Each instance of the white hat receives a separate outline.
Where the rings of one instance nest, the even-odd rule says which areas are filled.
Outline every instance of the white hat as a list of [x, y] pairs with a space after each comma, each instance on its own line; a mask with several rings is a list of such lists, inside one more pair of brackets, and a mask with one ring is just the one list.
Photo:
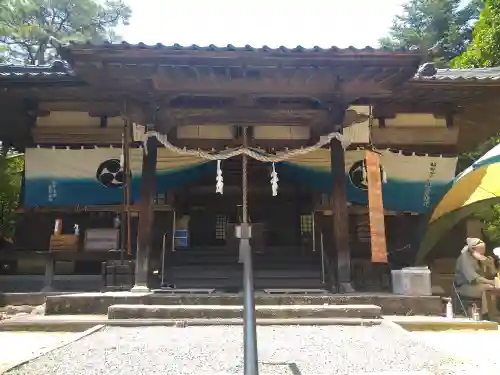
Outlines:
[[484, 245], [484, 243], [481, 239], [477, 238], [467, 238], [466, 240], [467, 246], [471, 249], [481, 245]]
[[493, 249], [493, 254], [498, 257], [500, 258], [500, 247], [497, 247]]
[[484, 242], [481, 239], [477, 238], [466, 238], [466, 244], [463, 248], [461, 252], [471, 251], [475, 248], [482, 245], [483, 246], [484, 246]]

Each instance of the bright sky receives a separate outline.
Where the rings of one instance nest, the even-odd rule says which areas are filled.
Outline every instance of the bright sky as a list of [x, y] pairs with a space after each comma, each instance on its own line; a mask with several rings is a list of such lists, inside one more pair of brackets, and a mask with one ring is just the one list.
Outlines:
[[403, 0], [240, 0], [126, 0], [132, 8], [133, 15], [129, 26], [119, 28], [118, 32], [127, 41], [133, 43], [144, 42], [148, 44], [162, 43], [169, 44], [228, 45], [243, 46], [247, 44], [257, 47], [264, 45], [275, 47], [282, 45], [289, 47], [300, 45], [307, 47], [315, 46], [328, 47], [334, 45], [341, 47], [352, 45], [359, 48], [369, 45], [376, 47], [380, 37], [385, 36], [395, 14], [400, 13]]

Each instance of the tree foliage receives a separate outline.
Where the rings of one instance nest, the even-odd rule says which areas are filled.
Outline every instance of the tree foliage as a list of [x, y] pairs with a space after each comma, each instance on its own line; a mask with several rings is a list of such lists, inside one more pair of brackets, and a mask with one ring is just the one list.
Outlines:
[[6, 55], [10, 60], [19, 61], [30, 64], [43, 64], [57, 57], [59, 52], [49, 43], [51, 37], [61, 41], [74, 40], [100, 42], [107, 40], [114, 41], [117, 37], [112, 29], [120, 24], [127, 24], [131, 14], [130, 8], [121, 0], [4, 0], [0, 6], [0, 43], [7, 51]]
[[500, 0], [487, 0], [486, 5], [480, 16], [479, 20], [475, 25], [473, 35], [473, 40], [469, 45], [466, 51], [452, 61], [452, 67], [457, 68], [491, 67], [500, 65]]
[[[116, 41], [117, 37], [113, 29], [120, 24], [127, 24], [131, 14], [130, 8], [121, 0], [0, 0], [0, 62], [6, 61], [30, 64], [44, 64], [58, 57], [59, 53], [50, 42], [51, 37], [63, 42], [68, 40], [100, 42], [107, 40]], [[13, 234], [15, 210], [19, 203], [21, 190], [22, 172], [24, 168], [24, 156], [0, 149], [0, 231], [9, 236]]]
[[486, 209], [476, 213], [474, 216], [479, 219], [483, 224], [483, 232], [489, 241], [496, 246], [500, 244], [500, 204], [495, 204], [497, 205], [492, 205]]
[[22, 178], [22, 172], [24, 168], [24, 158], [22, 154], [18, 154], [8, 153], [4, 156], [3, 152], [0, 156], [0, 229], [6, 236], [12, 236], [14, 229], [14, 223], [15, 209], [19, 206]]
[[496, 135], [489, 138], [484, 142], [477, 146], [476, 148], [469, 152], [465, 152], [459, 155], [457, 166], [457, 173], [460, 173], [467, 168], [487, 152], [500, 143], [500, 133]]
[[432, 49], [434, 61], [440, 65], [446, 65], [448, 61], [461, 54], [472, 39], [473, 23], [478, 17], [484, 5], [484, 0], [471, 0], [464, 6], [462, 0], [410, 0], [402, 6], [402, 13], [394, 18], [393, 23], [388, 36], [378, 40], [382, 47], [393, 49], [417, 46], [423, 51]]
[[[500, 65], [500, 0], [487, 0], [485, 8], [481, 13], [479, 21], [475, 25], [473, 35], [473, 40], [469, 45], [464, 53], [456, 58], [451, 62], [451, 66], [455, 68], [491, 67]], [[500, 244], [500, 205], [496, 204], [489, 207], [474, 215], [484, 223], [484, 232], [488, 239], [497, 245]], [[462, 169], [467, 163], [470, 164], [496, 145], [500, 144], [500, 133], [489, 139], [478, 147], [472, 152], [462, 154], [459, 159]]]

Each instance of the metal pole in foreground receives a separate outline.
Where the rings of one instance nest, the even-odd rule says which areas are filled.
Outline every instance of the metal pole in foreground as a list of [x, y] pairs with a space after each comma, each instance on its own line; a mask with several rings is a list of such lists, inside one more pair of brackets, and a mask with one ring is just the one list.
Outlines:
[[325, 268], [324, 251], [323, 232], [321, 229], [320, 236], [320, 242], [321, 260], [321, 268], [322, 282], [324, 285], [325, 281]]
[[[243, 318], [244, 322], [244, 375], [259, 375], [258, 362], [256, 325], [255, 309], [253, 269], [252, 260], [252, 254], [249, 240], [251, 236], [251, 228], [248, 222], [247, 200], [248, 188], [247, 186], [248, 160], [246, 155], [242, 155], [242, 221], [240, 229], [240, 245], [239, 249], [241, 258], [243, 261], [244, 314]], [[247, 128], [243, 128], [243, 138], [244, 146], [247, 147]]]
[[253, 274], [252, 256], [249, 242], [249, 238], [243, 238], [246, 226], [248, 232], [249, 228], [248, 224], [244, 223], [242, 226], [242, 237], [240, 240], [240, 252], [242, 253], [244, 272], [243, 270], [244, 298], [244, 375], [259, 375], [258, 366], [257, 339], [256, 328], [255, 305], [254, 297]]
[[162, 247], [162, 253], [161, 260], [162, 264], [161, 265], [161, 286], [160, 286], [162, 289], [165, 285], [164, 281], [165, 279], [165, 260], [166, 244], [166, 240], [167, 232], [165, 232], [163, 236]]
[[316, 252], [316, 236], [315, 219], [315, 212], [317, 211], [312, 211], [312, 215], [311, 213], [312, 219], [312, 251], [315, 252]]

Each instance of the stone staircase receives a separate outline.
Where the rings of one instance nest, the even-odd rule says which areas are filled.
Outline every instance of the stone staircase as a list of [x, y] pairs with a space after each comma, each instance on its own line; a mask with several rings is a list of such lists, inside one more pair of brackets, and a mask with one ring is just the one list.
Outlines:
[[[167, 260], [170, 266], [166, 268], [165, 283], [174, 285], [178, 288], [212, 288], [228, 291], [237, 291], [242, 289], [243, 265], [238, 262], [238, 253], [224, 248], [207, 248], [200, 249], [179, 250], [171, 254]], [[307, 253], [299, 254], [298, 249], [275, 248], [264, 253], [253, 252], [254, 284], [256, 289], [321, 289], [326, 288], [321, 279], [321, 260], [319, 254], [313, 253]]]

